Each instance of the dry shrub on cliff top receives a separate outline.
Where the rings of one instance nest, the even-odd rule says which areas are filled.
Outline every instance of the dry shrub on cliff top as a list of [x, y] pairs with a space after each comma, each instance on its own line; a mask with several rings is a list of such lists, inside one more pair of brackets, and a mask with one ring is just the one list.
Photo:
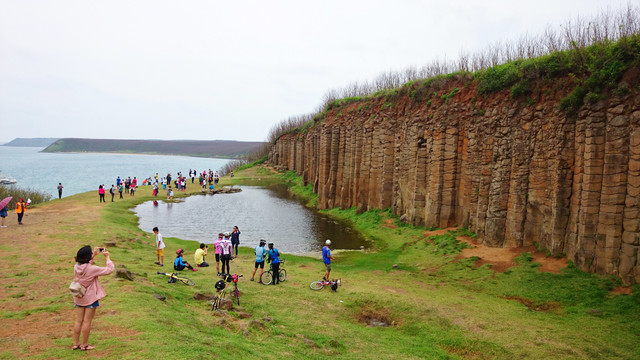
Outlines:
[[[512, 69], [502, 68], [498, 66], [520, 60], [528, 60], [573, 50], [570, 67], [592, 61], [584, 49], [595, 44], [609, 43], [640, 34], [640, 6], [628, 2], [628, 5], [615, 13], [608, 9], [589, 19], [577, 17], [564, 23], [555, 29], [550, 26], [541, 34], [525, 34], [511, 41], [498, 41], [490, 44], [483, 50], [472, 53], [462, 51], [455, 61], [436, 59], [420, 67], [410, 66], [401, 71], [388, 71], [381, 74], [372, 81], [353, 82], [341, 89], [331, 89], [326, 92], [318, 109], [311, 115], [294, 116], [282, 121], [271, 129], [268, 139], [271, 143], [283, 134], [291, 132], [313, 119], [315, 115], [323, 113], [329, 105], [342, 98], [365, 97], [400, 87], [409, 82], [422, 79], [427, 79], [453, 73], [479, 72], [494, 67], [499, 67], [494, 72], [507, 72], [507, 77], [484, 87], [485, 93], [505, 89], [515, 84], [523, 78], [528, 78], [526, 73], [509, 73]], [[523, 82], [511, 95], [515, 98], [528, 94], [527, 82]], [[546, 73], [550, 69], [540, 69]], [[584, 91], [584, 95], [589, 91]]]

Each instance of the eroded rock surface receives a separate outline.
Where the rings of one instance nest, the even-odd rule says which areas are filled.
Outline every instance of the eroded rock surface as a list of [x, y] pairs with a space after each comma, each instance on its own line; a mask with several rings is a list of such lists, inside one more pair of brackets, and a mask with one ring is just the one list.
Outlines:
[[[358, 211], [389, 208], [412, 224], [441, 227], [468, 226], [482, 243], [496, 247], [516, 247], [537, 244], [553, 254], [565, 254], [584, 270], [598, 273], [620, 275], [625, 283], [640, 283], [639, 247], [640, 243], [640, 95], [635, 89], [623, 96], [612, 95], [596, 103], [585, 103], [577, 113], [569, 114], [559, 110], [559, 101], [571, 91], [570, 87], [553, 86], [541, 87], [531, 95], [530, 102], [511, 99], [508, 90], [488, 96], [478, 95], [474, 84], [453, 83], [447, 85], [427, 102], [404, 95], [394, 99], [383, 98], [364, 100], [330, 110], [325, 117], [303, 132], [281, 136], [270, 152], [269, 161], [275, 168], [294, 170], [318, 193], [318, 208], [357, 207]], [[460, 89], [453, 97], [440, 100], [455, 87]]]

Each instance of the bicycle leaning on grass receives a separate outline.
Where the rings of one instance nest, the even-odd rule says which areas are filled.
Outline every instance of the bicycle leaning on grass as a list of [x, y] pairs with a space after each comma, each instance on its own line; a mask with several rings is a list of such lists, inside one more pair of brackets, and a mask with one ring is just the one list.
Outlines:
[[186, 285], [191, 286], [195, 285], [194, 281], [188, 278], [182, 276], [177, 273], [166, 273], [158, 271], [157, 272], [158, 275], [164, 275], [169, 277], [169, 283], [174, 283], [178, 281], [180, 281]]
[[232, 281], [234, 285], [234, 289], [233, 289], [232, 293], [235, 299], [236, 299], [237, 305], [241, 305], [239, 303], [240, 290], [238, 288], [238, 282], [239, 278], [243, 276], [243, 275], [232, 274], [231, 277]]
[[327, 280], [323, 279], [318, 281], [314, 281], [310, 284], [310, 288], [313, 290], [320, 290], [325, 286], [331, 286], [332, 291], [337, 291], [338, 286], [340, 285], [341, 281], [340, 279], [335, 280]]
[[211, 310], [214, 311], [218, 309], [220, 307], [221, 303], [225, 296], [226, 292], [226, 284], [224, 280], [220, 280], [215, 283], [216, 294], [214, 298], [211, 302], [212, 308]]
[[221, 274], [222, 279], [215, 283], [216, 294], [214, 298], [211, 302], [212, 306], [212, 311], [217, 310], [220, 306], [226, 294], [226, 282], [233, 282], [234, 286], [232, 293], [238, 305], [239, 305], [240, 290], [238, 288], [237, 284], [239, 279], [243, 275], [231, 274]]
[[[265, 285], [269, 285], [272, 283], [273, 279], [273, 271], [271, 268], [267, 271], [262, 273], [260, 277], [260, 281]], [[279, 281], [283, 283], [286, 279], [286, 270], [282, 267], [284, 264], [285, 260], [280, 260], [280, 266], [281, 266], [279, 270]]]

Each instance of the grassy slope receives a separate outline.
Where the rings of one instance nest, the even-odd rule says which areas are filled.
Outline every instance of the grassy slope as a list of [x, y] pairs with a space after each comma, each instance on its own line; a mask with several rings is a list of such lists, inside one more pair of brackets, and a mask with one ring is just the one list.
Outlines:
[[[488, 267], [474, 268], [471, 260], [454, 261], [457, 245], [452, 235], [444, 235], [431, 242], [422, 238], [424, 229], [407, 226], [389, 227], [387, 221], [396, 221], [386, 212], [372, 211], [357, 216], [353, 210], [330, 210], [330, 214], [347, 218], [375, 244], [377, 252], [339, 252], [332, 274], [343, 279], [343, 285], [336, 294], [327, 289], [317, 292], [310, 290], [307, 285], [322, 274], [324, 268], [318, 259], [285, 255], [289, 279], [280, 287], [268, 287], [247, 281], [253, 267], [251, 249], [243, 249], [240, 257], [232, 262], [232, 270], [246, 275], [241, 281], [243, 311], [252, 314], [253, 318], [239, 319], [235, 311], [226, 316], [212, 316], [207, 302], [192, 300], [194, 291], [211, 293], [216, 280], [213, 268], [185, 274], [197, 282], [195, 287], [167, 284], [166, 279], [157, 275], [152, 234], [139, 231], [135, 217], [128, 209], [136, 203], [151, 199], [149, 189], [141, 189], [136, 197], [104, 206], [99, 212], [95, 194], [82, 194], [41, 206], [41, 212], [55, 213], [54, 209], [65, 206], [68, 212], [58, 220], [54, 233], [38, 226], [36, 214], [32, 215], [31, 239], [34, 244], [18, 243], [2, 237], [0, 245], [5, 255], [0, 258], [5, 295], [0, 295], [0, 324], [9, 329], [37, 318], [40, 329], [26, 327], [21, 337], [1, 339], [6, 346], [0, 357], [72, 358], [84, 355], [70, 350], [73, 312], [65, 291], [71, 276], [72, 256], [78, 247], [86, 243], [97, 245], [115, 239], [119, 245], [111, 250], [113, 261], [140, 275], [132, 282], [105, 277], [101, 281], [108, 294], [98, 312], [91, 341], [99, 349], [91, 354], [96, 357], [133, 359], [163, 357], [209, 358], [216, 355], [225, 358], [354, 358], [497, 358], [501, 359], [524, 358], [638, 358], [640, 354], [636, 345], [640, 339], [640, 294], [610, 296], [608, 291], [616, 282], [568, 268], [559, 275], [538, 272], [525, 254], [520, 259], [521, 265], [496, 276]], [[235, 175], [234, 183], [265, 182], [271, 177], [265, 169], [251, 168]], [[192, 242], [168, 237], [165, 264], [171, 264], [174, 249], [184, 247], [189, 259], [197, 246]], [[54, 343], [34, 352], [34, 339], [54, 318], [58, 336], [48, 336]], [[54, 291], [44, 297], [15, 286], [17, 280], [27, 280], [33, 285], [52, 284]], [[26, 268], [15, 265], [29, 259], [29, 246], [36, 246], [42, 254], [43, 265]], [[372, 316], [395, 324], [390, 327], [367, 327], [357, 320]], [[299, 194], [310, 193], [289, 173], [279, 181], [289, 182]], [[530, 307], [549, 310], [535, 312], [521, 303], [530, 300]], [[153, 293], [167, 296], [165, 303], [154, 299]], [[241, 239], [244, 245], [253, 246], [253, 239]]]

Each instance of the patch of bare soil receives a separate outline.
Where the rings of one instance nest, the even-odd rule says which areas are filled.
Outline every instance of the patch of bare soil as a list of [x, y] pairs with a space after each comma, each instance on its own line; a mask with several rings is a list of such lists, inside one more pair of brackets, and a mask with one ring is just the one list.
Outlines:
[[630, 287], [626, 286], [620, 286], [613, 289], [609, 292], [612, 295], [622, 295], [620, 294], [630, 295], [633, 293]]
[[[70, 351], [73, 343], [72, 336], [72, 329], [75, 318], [72, 296], [64, 296], [73, 276], [73, 252], [82, 245], [76, 239], [81, 234], [85, 234], [92, 224], [99, 221], [100, 213], [96, 204], [88, 204], [78, 201], [59, 201], [27, 209], [22, 226], [18, 225], [14, 215], [7, 218], [7, 228], [0, 229], [0, 243], [3, 255], [0, 260], [0, 310], [10, 316], [0, 319], [0, 342], [3, 350], [17, 358], [39, 355], [45, 350], [55, 346], [54, 340], [65, 338]], [[111, 334], [135, 334], [128, 329], [107, 327], [101, 321], [101, 316], [109, 316], [105, 309], [100, 308], [97, 312], [91, 329], [96, 332], [107, 332]], [[107, 354], [98, 348], [96, 354]]]
[[382, 226], [393, 229], [397, 228], [397, 226], [393, 224], [394, 220], [392, 219], [386, 219], [385, 218], [384, 223]]
[[561, 311], [562, 307], [560, 303], [554, 302], [535, 303], [528, 299], [517, 296], [504, 296], [500, 298], [510, 300], [514, 300], [522, 304], [531, 310], [537, 311], [548, 312], [556, 312]]
[[400, 325], [398, 320], [393, 318], [389, 309], [384, 307], [378, 306], [372, 303], [367, 303], [359, 309], [359, 310], [355, 315], [356, 320], [361, 323], [371, 327], [384, 327]]
[[406, 294], [408, 293], [405, 289], [392, 287], [387, 287], [383, 290], [396, 294]]
[[491, 264], [491, 269], [497, 272], [503, 272], [512, 267], [517, 265], [514, 259], [527, 252], [532, 255], [533, 261], [542, 264], [537, 270], [545, 272], [559, 273], [561, 269], [567, 266], [567, 258], [558, 258], [548, 257], [533, 246], [510, 248], [495, 248], [486, 246], [467, 236], [459, 236], [457, 240], [465, 242], [471, 247], [462, 250], [457, 259], [476, 257], [481, 258], [474, 264], [479, 267], [485, 264]]
[[447, 233], [447, 232], [451, 230], [455, 230], [457, 228], [444, 228], [446, 229], [428, 230], [424, 231], [423, 234], [424, 237], [435, 236], [439, 235], [443, 235]]

